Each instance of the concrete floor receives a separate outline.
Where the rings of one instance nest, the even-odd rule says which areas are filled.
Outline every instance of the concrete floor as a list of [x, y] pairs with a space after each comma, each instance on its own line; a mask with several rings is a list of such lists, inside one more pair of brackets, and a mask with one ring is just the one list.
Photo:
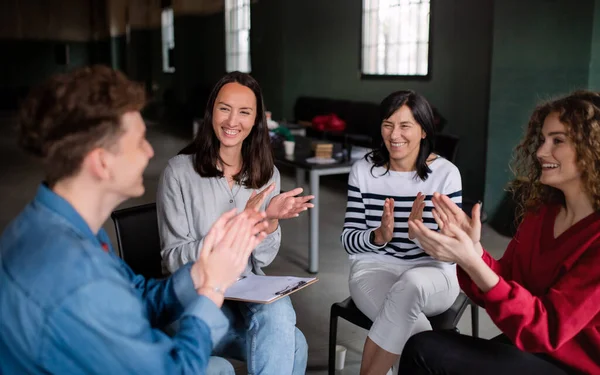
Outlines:
[[[341, 301], [349, 296], [347, 281], [349, 270], [349, 261], [339, 239], [343, 224], [346, 200], [345, 184], [338, 177], [323, 177], [321, 191], [320, 226], [320, 268], [318, 284], [294, 294], [292, 298], [297, 314], [297, 325], [305, 335], [309, 344], [309, 360], [307, 374], [319, 375], [327, 373], [327, 354], [329, 323], [329, 310], [332, 303]], [[10, 114], [0, 114], [0, 128], [4, 129], [0, 136], [0, 195], [1, 199], [0, 226], [1, 231], [33, 196], [43, 175], [41, 167], [17, 147], [14, 126], [14, 120]], [[284, 275], [307, 276], [308, 230], [308, 218], [306, 213], [299, 218], [282, 222], [283, 240], [279, 255], [271, 265], [264, 270], [271, 275]], [[145, 173], [146, 192], [144, 196], [124, 203], [123, 208], [154, 201], [158, 179], [169, 158], [175, 155], [190, 139], [173, 135], [156, 125], [148, 125], [148, 137], [155, 150], [155, 156], [151, 161]], [[367, 332], [341, 319], [338, 328], [338, 343], [347, 347], [346, 369], [337, 372], [343, 374], [358, 374], [362, 350]], [[484, 226], [482, 242], [495, 258], [501, 256], [508, 243], [509, 239], [498, 234], [489, 227]], [[480, 336], [487, 338], [497, 335], [499, 331], [484, 311], [480, 308]], [[295, 186], [292, 171], [282, 171], [282, 190], [289, 190]], [[471, 334], [469, 308], [459, 323], [461, 333]], [[104, 226], [115, 243], [114, 228], [110, 219]], [[243, 364], [235, 363], [240, 374], [245, 373]]]

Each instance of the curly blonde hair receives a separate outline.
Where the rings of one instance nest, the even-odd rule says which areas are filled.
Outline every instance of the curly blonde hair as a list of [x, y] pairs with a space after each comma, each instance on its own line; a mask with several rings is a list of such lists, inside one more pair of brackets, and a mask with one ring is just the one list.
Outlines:
[[541, 166], [535, 154], [542, 143], [542, 128], [544, 121], [549, 114], [558, 113], [560, 122], [565, 125], [566, 131], [575, 148], [577, 161], [577, 167], [580, 172], [585, 192], [591, 197], [593, 205], [595, 211], [600, 210], [600, 93], [581, 90], [561, 98], [539, 105], [532, 114], [524, 138], [516, 148], [511, 166], [515, 179], [510, 185], [509, 189], [513, 194], [518, 204], [517, 221], [521, 220], [526, 213], [537, 210], [542, 205], [555, 203], [564, 204], [565, 198], [561, 190], [540, 183]]

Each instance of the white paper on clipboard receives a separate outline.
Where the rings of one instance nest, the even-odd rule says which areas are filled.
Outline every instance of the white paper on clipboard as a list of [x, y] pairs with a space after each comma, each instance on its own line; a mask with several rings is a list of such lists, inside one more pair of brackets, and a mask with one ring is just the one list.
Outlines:
[[304, 278], [289, 276], [262, 276], [251, 274], [239, 280], [230, 287], [225, 293], [225, 299], [266, 304], [273, 302], [278, 299], [291, 294], [319, 280], [316, 278]]

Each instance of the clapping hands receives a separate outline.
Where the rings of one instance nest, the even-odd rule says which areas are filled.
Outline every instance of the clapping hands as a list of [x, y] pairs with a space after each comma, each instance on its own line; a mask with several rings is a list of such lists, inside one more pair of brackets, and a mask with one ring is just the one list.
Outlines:
[[441, 231], [441, 234], [426, 227], [421, 220], [408, 219], [409, 233], [412, 233], [418, 240], [426, 253], [439, 260], [449, 262], [454, 262], [460, 265], [475, 256], [479, 256], [477, 249], [479, 243], [481, 230], [480, 215], [480, 203], [476, 204], [473, 208], [471, 219], [448, 197], [435, 192], [432, 201], [434, 205], [433, 215]]
[[195, 288], [201, 293], [212, 299], [218, 305], [222, 304], [225, 290], [234, 283], [247, 266], [249, 257], [253, 250], [266, 236], [265, 230], [268, 224], [264, 219], [266, 213], [248, 209], [236, 215], [234, 210], [225, 213], [213, 225], [204, 239], [199, 257], [192, 267], [191, 273]]

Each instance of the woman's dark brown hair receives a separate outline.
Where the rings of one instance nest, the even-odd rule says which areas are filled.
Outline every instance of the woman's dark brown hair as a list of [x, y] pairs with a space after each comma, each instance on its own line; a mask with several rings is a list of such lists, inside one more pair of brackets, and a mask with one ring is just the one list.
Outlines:
[[542, 204], [565, 204], [565, 197], [561, 190], [540, 183], [541, 166], [537, 158], [536, 153], [542, 143], [542, 127], [547, 116], [552, 113], [557, 113], [561, 123], [565, 125], [568, 137], [576, 150], [577, 166], [586, 193], [590, 195], [595, 210], [600, 210], [600, 96], [597, 92], [583, 91], [577, 91], [568, 96], [539, 105], [531, 116], [524, 138], [516, 148], [511, 166], [516, 178], [510, 185], [510, 189], [513, 193], [518, 204], [517, 220], [520, 221], [527, 212], [537, 210]]
[[[398, 110], [405, 105], [411, 110], [413, 117], [426, 134], [426, 137], [420, 140], [419, 150], [416, 161], [416, 174], [421, 180], [425, 181], [431, 171], [427, 164], [427, 160], [434, 148], [435, 130], [433, 111], [427, 100], [421, 95], [411, 90], [403, 90], [392, 93], [382, 100], [380, 107], [380, 122], [387, 120]], [[380, 146], [365, 156], [366, 160], [372, 162], [371, 175], [375, 167], [382, 167], [386, 168], [386, 174], [390, 169], [390, 155], [380, 132], [378, 138]]]
[[46, 171], [46, 183], [51, 187], [60, 179], [73, 176], [78, 172], [85, 157], [92, 150], [99, 147], [113, 148], [122, 132], [121, 121], [122, 115], [128, 112], [141, 110], [145, 103], [145, 93], [142, 86], [129, 80], [125, 75], [106, 66], [93, 66], [77, 69], [69, 73], [56, 75], [31, 91], [21, 106], [18, 125], [19, 135], [19, 143], [26, 151], [42, 160]]
[[241, 72], [231, 72], [221, 78], [214, 87], [209, 97], [202, 122], [192, 143], [179, 153], [193, 155], [194, 168], [201, 177], [224, 177], [219, 165], [224, 163], [219, 154], [220, 143], [213, 129], [213, 112], [216, 99], [222, 87], [229, 83], [237, 83], [247, 87], [252, 90], [256, 98], [257, 107], [255, 123], [250, 133], [242, 143], [242, 166], [240, 172], [233, 177], [236, 182], [241, 184], [248, 188], [257, 189], [267, 184], [273, 174], [274, 168], [274, 163], [265, 114], [262, 92], [257, 81], [249, 75]]

